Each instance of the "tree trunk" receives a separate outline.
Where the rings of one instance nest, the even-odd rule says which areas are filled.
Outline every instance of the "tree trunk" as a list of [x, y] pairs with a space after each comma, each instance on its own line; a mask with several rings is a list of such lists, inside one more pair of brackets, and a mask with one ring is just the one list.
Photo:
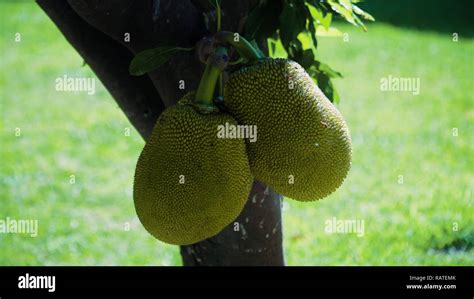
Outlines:
[[[193, 52], [179, 52], [167, 63], [155, 71], [141, 77], [133, 77], [128, 74], [128, 66], [134, 55], [141, 50], [163, 45], [190, 47], [215, 28], [215, 13], [207, 0], [180, 1], [166, 0], [118, 0], [110, 1], [88, 0], [70, 0], [66, 1], [46, 0], [36, 1], [52, 20], [70, 43], [81, 55], [113, 97], [133, 125], [145, 140], [149, 137], [156, 120], [164, 108], [174, 104], [188, 91], [196, 90], [204, 68]], [[281, 197], [262, 183], [255, 180], [247, 203], [241, 215], [232, 223], [216, 236], [195, 244], [180, 247], [184, 265], [284, 265], [282, 245]], [[241, 32], [244, 19], [250, 9], [256, 4], [257, 0], [223, 0], [223, 16], [222, 29]], [[178, 88], [183, 81], [185, 85], [184, 89]]]

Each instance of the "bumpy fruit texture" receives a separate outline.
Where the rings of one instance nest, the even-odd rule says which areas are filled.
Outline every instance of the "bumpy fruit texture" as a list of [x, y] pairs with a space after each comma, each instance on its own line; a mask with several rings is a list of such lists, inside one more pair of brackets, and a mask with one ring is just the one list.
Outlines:
[[248, 197], [253, 179], [250, 171], [243, 140], [235, 139], [217, 139], [217, 127], [226, 123], [237, 125], [236, 121], [229, 115], [222, 112], [202, 113], [190, 104], [193, 94], [188, 94], [176, 106], [166, 109], [159, 118], [139, 158], [136, 169], [134, 187], [134, 200], [136, 211], [142, 224], [153, 236], [167, 243], [182, 245], [194, 243], [215, 235], [234, 220], [240, 213]]
[[253, 65], [243, 68], [232, 74], [225, 87], [225, 96], [224, 105], [240, 124], [257, 126], [257, 142], [247, 144], [248, 154], [251, 170], [256, 178], [268, 184], [281, 194], [297, 200], [308, 201], [322, 198], [330, 194], [341, 185], [348, 172], [351, 162], [351, 140], [349, 131], [341, 114], [320, 90], [301, 66], [295, 62], [284, 59], [265, 59]]

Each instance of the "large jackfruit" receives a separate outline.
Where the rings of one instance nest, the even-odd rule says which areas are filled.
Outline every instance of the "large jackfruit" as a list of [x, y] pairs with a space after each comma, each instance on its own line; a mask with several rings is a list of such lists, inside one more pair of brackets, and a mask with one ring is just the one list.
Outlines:
[[252, 173], [258, 179], [268, 184], [281, 194], [297, 200], [306, 201], [323, 198], [331, 193], [341, 185], [349, 170], [351, 161], [351, 140], [349, 131], [342, 116], [316, 85], [311, 78], [298, 63], [284, 59], [271, 59], [267, 58], [233, 73], [225, 86], [224, 105], [240, 124], [257, 126], [258, 137], [255, 143], [247, 142], [248, 156]]
[[253, 179], [245, 151], [245, 142], [241, 139], [217, 139], [218, 126], [226, 123], [238, 125], [230, 115], [216, 111], [201, 113], [192, 103], [193, 94], [187, 94], [176, 106], [166, 109], [159, 118], [139, 158], [136, 168], [134, 187], [134, 200], [136, 211], [142, 224], [153, 236], [167, 243], [182, 245], [194, 243], [210, 237], [218, 233], [239, 215], [248, 197]]

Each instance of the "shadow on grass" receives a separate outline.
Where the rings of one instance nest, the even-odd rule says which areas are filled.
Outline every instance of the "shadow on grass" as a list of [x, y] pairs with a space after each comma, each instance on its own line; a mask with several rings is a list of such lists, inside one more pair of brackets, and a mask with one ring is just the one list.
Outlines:
[[437, 0], [419, 0], [415, 1], [411, 0], [383, 1], [385, 0], [367, 0], [360, 3], [360, 7], [372, 14], [377, 22], [385, 22], [397, 26], [424, 30], [450, 34], [457, 33], [462, 37], [474, 37], [474, 26], [471, 25], [474, 18], [474, 1], [466, 0], [453, 1]]

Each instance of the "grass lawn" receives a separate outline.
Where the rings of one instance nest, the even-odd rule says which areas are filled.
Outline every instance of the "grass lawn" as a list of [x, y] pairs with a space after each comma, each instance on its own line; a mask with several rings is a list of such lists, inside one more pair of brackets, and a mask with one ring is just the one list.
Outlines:
[[[347, 25], [336, 24], [340, 31], [348, 33], [349, 41], [345, 42], [342, 37], [320, 39], [317, 57], [345, 75], [334, 82], [342, 99], [338, 106], [348, 122], [353, 138], [353, 166], [344, 184], [337, 192], [319, 202], [301, 203], [284, 199], [284, 241], [286, 260], [288, 265], [474, 265], [474, 207], [473, 202], [474, 170], [474, 40], [461, 37], [454, 43], [451, 35], [411, 30], [375, 23], [370, 25], [367, 33]], [[0, 219], [38, 219], [39, 237], [15, 234], [0, 234], [0, 265], [181, 265], [178, 248], [155, 240], [143, 229], [134, 211], [132, 193], [134, 166], [144, 143], [102, 85], [96, 86], [96, 94], [56, 92], [55, 78], [65, 76], [95, 76], [46, 16], [35, 4], [26, 2], [18, 4], [2, 1], [0, 5]], [[420, 78], [420, 95], [409, 92], [381, 91], [380, 80], [389, 76]], [[325, 222], [334, 218], [345, 220], [349, 219], [364, 220], [364, 235], [325, 233]], [[16, 33], [21, 33], [21, 42], [15, 42]]]

